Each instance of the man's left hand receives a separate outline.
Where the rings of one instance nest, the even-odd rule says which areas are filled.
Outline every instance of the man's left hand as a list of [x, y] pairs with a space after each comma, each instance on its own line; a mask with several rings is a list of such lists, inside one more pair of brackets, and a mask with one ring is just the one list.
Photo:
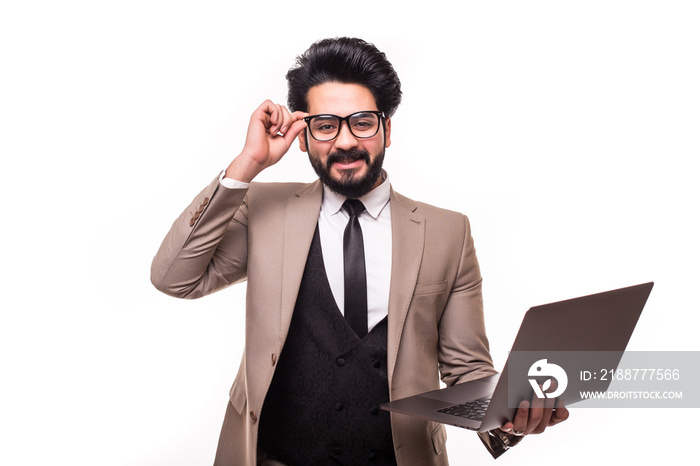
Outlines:
[[521, 401], [518, 407], [515, 417], [512, 422], [508, 422], [499, 429], [509, 434], [520, 435], [538, 434], [544, 432], [546, 428], [560, 423], [569, 418], [569, 410], [564, 406], [563, 402], [559, 401], [554, 406], [554, 400], [550, 399], [542, 399], [533, 397], [532, 403], [525, 400]]

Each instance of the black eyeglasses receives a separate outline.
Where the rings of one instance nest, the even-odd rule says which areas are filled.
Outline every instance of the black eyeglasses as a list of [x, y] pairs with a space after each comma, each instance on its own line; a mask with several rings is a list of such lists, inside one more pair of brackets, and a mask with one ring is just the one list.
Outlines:
[[311, 135], [315, 140], [322, 142], [326, 142], [334, 139], [338, 136], [342, 122], [346, 122], [351, 133], [354, 137], [364, 139], [374, 137], [378, 132], [381, 119], [384, 116], [382, 111], [359, 111], [345, 117], [328, 114], [321, 114], [308, 116], [303, 119], [307, 124]]

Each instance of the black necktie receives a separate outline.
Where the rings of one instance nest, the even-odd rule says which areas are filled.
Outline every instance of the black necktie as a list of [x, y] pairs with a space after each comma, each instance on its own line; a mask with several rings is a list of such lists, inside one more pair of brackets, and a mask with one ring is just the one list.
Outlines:
[[358, 217], [365, 209], [364, 205], [357, 199], [347, 199], [343, 205], [343, 209], [349, 214], [349, 220], [344, 233], [343, 242], [344, 268], [344, 313], [347, 321], [360, 338], [367, 334], [367, 292], [363, 236]]

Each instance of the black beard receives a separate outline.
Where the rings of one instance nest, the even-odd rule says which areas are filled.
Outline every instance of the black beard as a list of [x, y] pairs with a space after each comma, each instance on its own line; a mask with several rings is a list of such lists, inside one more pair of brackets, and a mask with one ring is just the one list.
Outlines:
[[[368, 193], [374, 186], [381, 174], [384, 156], [384, 149], [378, 154], [373, 163], [370, 163], [370, 158], [369, 153], [365, 150], [354, 149], [349, 151], [342, 150], [338, 150], [328, 156], [325, 167], [320, 161], [309, 154], [309, 159], [315, 171], [324, 185], [328, 186], [332, 190], [337, 193], [348, 198], [356, 199]], [[368, 164], [369, 169], [365, 176], [357, 180], [352, 179], [353, 173], [348, 173], [343, 175], [340, 180], [333, 179], [330, 174], [332, 164], [339, 161], [346, 162], [355, 161], [353, 160], [363, 159]]]

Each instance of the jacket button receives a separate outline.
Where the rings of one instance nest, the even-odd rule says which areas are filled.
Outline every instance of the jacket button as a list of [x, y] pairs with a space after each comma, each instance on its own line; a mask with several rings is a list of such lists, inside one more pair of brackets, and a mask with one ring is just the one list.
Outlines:
[[377, 454], [374, 452], [370, 452], [368, 456], [368, 458], [370, 461], [374, 461], [377, 457]]
[[277, 358], [275, 354], [273, 353], [271, 356], [271, 362], [272, 366], [275, 366], [277, 361]]
[[340, 357], [341, 358], [337, 358], [336, 362], [338, 366], [342, 367], [343, 366], [344, 366], [346, 362], [344, 358]]
[[337, 402], [335, 406], [336, 411], [339, 411], [343, 410], [344, 406], [345, 405], [341, 402]]
[[209, 202], [209, 198], [207, 197], [206, 196], [202, 202], [202, 205], [206, 206]]
[[252, 422], [255, 423], [257, 422], [257, 416], [256, 414], [252, 409], [249, 414]]
[[379, 360], [375, 360], [373, 364], [374, 368], [380, 368], [381, 364], [381, 361]]
[[375, 406], [370, 409], [370, 414], [374, 415], [378, 415], [379, 413], [379, 407], [377, 406]]
[[191, 218], [189, 223], [190, 227], [193, 227], [195, 225], [196, 221], [196, 219], [192, 218]]

